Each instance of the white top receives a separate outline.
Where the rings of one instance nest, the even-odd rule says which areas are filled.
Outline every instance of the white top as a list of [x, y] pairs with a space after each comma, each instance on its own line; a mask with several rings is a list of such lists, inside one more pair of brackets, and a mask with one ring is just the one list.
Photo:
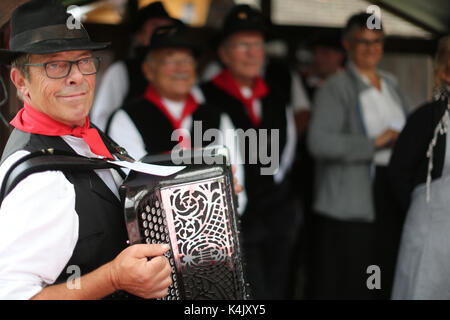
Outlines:
[[448, 132], [447, 131], [446, 138], [446, 144], [444, 164], [442, 173], [442, 177], [450, 175], [450, 133]]
[[[0, 208], [0, 299], [29, 299], [41, 291], [45, 286], [53, 284], [61, 272], [69, 272], [63, 269], [71, 257], [78, 239], [78, 216], [75, 210], [75, 193], [74, 186], [69, 182], [61, 171], [46, 171], [39, 173], [35, 173], [22, 180], [8, 195], [4, 200]], [[81, 137], [62, 136], [65, 142], [69, 144], [78, 154], [93, 157], [95, 156]], [[117, 187], [121, 182], [118, 175], [113, 175], [114, 170], [108, 169], [95, 171], [114, 193], [118, 197], [118, 191]], [[11, 165], [29, 152], [22, 150], [16, 152], [7, 158], [0, 167], [0, 184]]]
[[[388, 84], [381, 78], [381, 91], [371, 85], [369, 79], [361, 74], [361, 80], [370, 85], [370, 88], [361, 92], [360, 97], [362, 115], [366, 130], [367, 135], [372, 138], [377, 137], [389, 128], [400, 132], [405, 124], [406, 118], [398, 98], [394, 97], [388, 87]], [[392, 151], [391, 149], [383, 149], [375, 152], [374, 161], [375, 164], [384, 166], [388, 165]]]
[[[115, 142], [126, 149], [129, 155], [135, 159], [140, 159], [148, 153], [143, 139], [139, 131], [136, 127], [133, 121], [124, 110], [118, 110], [111, 119], [108, 134]], [[179, 119], [181, 116], [184, 108], [185, 102], [178, 102], [162, 97], [162, 101], [167, 108], [167, 110], [174, 118]], [[181, 129], [186, 130], [190, 133], [192, 124], [192, 116], [188, 116], [181, 122]], [[198, 95], [196, 91], [199, 87], [194, 87], [191, 93], [196, 99]], [[151, 146], [147, 146], [147, 148], [151, 148]]]
[[100, 129], [104, 132], [109, 118], [114, 111], [121, 107], [124, 100], [128, 92], [129, 84], [128, 74], [126, 64], [122, 61], [116, 61], [106, 71], [96, 92], [94, 102], [91, 110], [90, 117], [91, 121]]
[[297, 72], [291, 72], [291, 105], [293, 106], [294, 112], [305, 111], [309, 111], [311, 107], [311, 103], [308, 97], [301, 78]]
[[[253, 102], [252, 108], [254, 113], [258, 118], [262, 118], [262, 108], [261, 103], [259, 99], [255, 99]], [[241, 93], [243, 97], [247, 99], [251, 98], [253, 93], [251, 88], [247, 87], [240, 87]]]

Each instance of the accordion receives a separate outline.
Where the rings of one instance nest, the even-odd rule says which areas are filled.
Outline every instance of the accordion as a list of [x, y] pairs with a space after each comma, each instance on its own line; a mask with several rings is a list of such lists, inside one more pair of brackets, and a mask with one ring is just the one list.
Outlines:
[[[239, 221], [237, 217], [237, 198], [234, 192], [233, 177], [229, 160], [228, 148], [223, 147], [197, 150], [192, 155], [177, 157], [185, 168], [175, 174], [165, 177], [140, 173], [131, 171], [120, 188], [120, 192], [124, 205], [126, 225], [130, 244], [143, 243], [155, 244], [168, 243], [172, 249], [165, 254], [172, 268], [172, 278], [173, 282], [165, 299], [170, 300], [191, 300], [248, 299], [248, 286], [245, 281], [239, 237]], [[159, 165], [174, 165], [172, 153], [145, 157], [142, 162]]]

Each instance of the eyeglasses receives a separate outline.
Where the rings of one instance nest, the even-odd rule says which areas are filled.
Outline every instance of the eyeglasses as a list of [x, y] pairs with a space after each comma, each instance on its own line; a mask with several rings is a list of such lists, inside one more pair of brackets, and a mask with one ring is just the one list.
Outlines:
[[374, 45], [379, 45], [384, 43], [384, 38], [378, 38], [373, 40], [361, 39], [354, 39], [355, 43], [358, 45], [363, 45], [367, 47]]
[[159, 63], [165, 66], [171, 67], [175, 67], [179, 65], [184, 66], [194, 66], [196, 63], [194, 58], [190, 56], [187, 57], [179, 58], [168, 57], [170, 58], [164, 58], [159, 61]]
[[246, 52], [250, 50], [251, 49], [262, 50], [264, 47], [264, 42], [256, 42], [252, 43], [248, 42], [233, 42], [228, 45], [231, 47], [231, 48], [241, 52]]
[[86, 75], [92, 75], [97, 73], [99, 69], [101, 59], [98, 57], [88, 57], [73, 61], [64, 60], [58, 61], [51, 61], [41, 64], [24, 64], [27, 66], [40, 66], [44, 67], [47, 77], [54, 79], [58, 79], [63, 78], [70, 74], [73, 63], [77, 66], [81, 74]]

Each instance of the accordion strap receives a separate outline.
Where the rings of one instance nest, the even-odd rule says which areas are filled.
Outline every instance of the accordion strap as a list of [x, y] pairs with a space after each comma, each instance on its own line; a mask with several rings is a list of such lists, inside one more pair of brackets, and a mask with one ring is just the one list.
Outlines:
[[34, 173], [53, 170], [57, 171], [72, 172], [85, 172], [100, 169], [115, 169], [122, 173], [120, 166], [110, 163], [105, 160], [97, 158], [89, 158], [73, 153], [65, 151], [53, 149], [44, 149], [30, 153], [14, 163], [12, 167], [7, 171], [0, 187], [0, 206], [4, 199], [9, 193], [21, 180]]

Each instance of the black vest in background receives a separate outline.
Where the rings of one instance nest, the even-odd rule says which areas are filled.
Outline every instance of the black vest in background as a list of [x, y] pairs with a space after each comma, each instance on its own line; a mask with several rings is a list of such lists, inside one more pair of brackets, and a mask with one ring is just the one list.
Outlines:
[[[281, 155], [286, 144], [287, 127], [286, 110], [289, 100], [284, 91], [280, 92], [277, 88], [269, 87], [269, 94], [261, 100], [262, 110], [262, 118], [258, 128], [254, 127], [247, 113], [247, 109], [240, 101], [218, 87], [212, 82], [206, 82], [201, 87], [207, 101], [220, 107], [225, 113], [229, 115], [235, 128], [244, 130], [253, 129], [257, 131], [260, 129], [266, 129], [269, 135], [267, 139], [267, 154], [271, 156], [272, 152], [270, 134], [272, 129], [279, 129], [279, 158], [281, 162]], [[250, 164], [250, 148], [255, 150], [255, 145], [250, 146], [247, 140], [245, 146], [245, 167], [245, 187], [248, 198], [247, 209], [256, 211], [265, 209], [269, 206], [284, 200], [288, 197], [288, 175], [285, 176], [285, 180], [278, 186], [274, 181], [272, 175], [261, 175], [261, 168], [269, 166], [261, 163], [258, 156], [258, 164]], [[258, 135], [258, 145], [260, 140]], [[257, 151], [259, 153], [259, 145]]]
[[142, 67], [143, 57], [140, 56], [133, 59], [128, 59], [124, 61], [126, 66], [129, 84], [128, 91], [123, 101], [122, 100], [122, 105], [126, 105], [130, 102], [138, 98], [143, 95], [148, 85], [148, 81], [142, 71]]
[[[71, 265], [75, 265], [79, 267], [82, 275], [86, 274], [111, 261], [127, 246], [127, 235], [122, 206], [118, 199], [94, 171], [83, 173], [64, 172], [65, 177], [74, 185], [76, 196], [75, 208], [79, 219], [79, 232], [78, 239], [71, 258], [55, 283], [65, 282], [69, 276], [73, 276], [73, 272], [66, 268]], [[24, 150], [32, 152], [42, 149], [52, 148], [76, 153], [62, 138], [26, 133], [14, 128], [2, 157], [2, 161], [17, 150]], [[112, 154], [116, 153], [112, 146], [106, 145]], [[36, 219], [39, 219], [39, 212], [36, 212]], [[43, 234], [39, 236], [47, 236]]]
[[[178, 143], [178, 141], [171, 141], [172, 133], [174, 129], [170, 121], [162, 111], [156, 106], [143, 97], [141, 97], [119, 109], [125, 111], [129, 116], [138, 130], [145, 144], [147, 153], [152, 154], [156, 154], [171, 151]], [[208, 104], [200, 104], [192, 115], [193, 123], [191, 127], [191, 135], [192, 145], [194, 142], [194, 121], [201, 121], [202, 128], [201, 133], [211, 128], [219, 128], [220, 124], [220, 110]], [[202, 141], [202, 148], [214, 141]], [[108, 122], [106, 131], [108, 134], [110, 121], [115, 114], [114, 113]]]

